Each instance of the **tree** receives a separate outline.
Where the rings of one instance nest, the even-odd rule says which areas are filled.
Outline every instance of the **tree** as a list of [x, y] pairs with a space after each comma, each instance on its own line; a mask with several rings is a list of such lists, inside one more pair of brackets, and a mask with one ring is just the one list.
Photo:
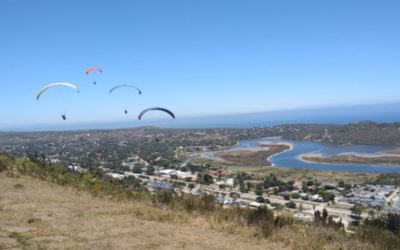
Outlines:
[[291, 196], [291, 198], [296, 199], [300, 198], [300, 194], [298, 193], [292, 193]]
[[239, 194], [235, 192], [232, 192], [229, 194], [230, 198], [231, 198], [235, 200], [239, 199], [240, 198], [240, 194]]
[[387, 228], [395, 234], [399, 236], [400, 236], [400, 216], [399, 214], [389, 213], [387, 217]]
[[306, 182], [306, 185], [309, 186], [313, 186], [314, 185], [314, 181], [310, 180]]
[[140, 165], [136, 165], [132, 168], [132, 172], [135, 173], [139, 174], [142, 173], [142, 167]]
[[240, 184], [239, 188], [240, 192], [245, 193], [249, 192], [248, 191], [248, 190], [243, 182], [241, 183]]
[[155, 171], [154, 167], [150, 166], [149, 165], [146, 169], [145, 173], [148, 175], [153, 175]]
[[255, 188], [255, 194], [259, 196], [261, 196], [263, 193], [263, 189], [261, 185], [262, 184], [257, 184]]
[[264, 197], [260, 196], [259, 195], [256, 199], [256, 202], [261, 203], [265, 203], [265, 201]]
[[363, 208], [361, 204], [356, 204], [350, 209], [352, 213], [352, 218], [353, 216], [354, 220], [353, 224], [355, 225], [359, 225], [361, 219], [361, 215]]
[[328, 213], [326, 209], [324, 208], [322, 211], [322, 222], [325, 224], [327, 224]]
[[207, 174], [198, 173], [197, 178], [197, 182], [199, 182], [201, 184], [205, 184], [207, 185], [212, 184], [214, 183], [213, 178], [212, 176], [206, 173]]
[[335, 195], [331, 193], [323, 191], [324, 192], [319, 192], [322, 197], [324, 201], [324, 202], [333, 201], [334, 201], [335, 197]]
[[338, 183], [338, 187], [343, 188], [345, 187], [345, 184], [343, 180], [340, 180]]
[[305, 193], [307, 193], [309, 190], [308, 186], [307, 186], [305, 181], [303, 181], [302, 184], [302, 191]]
[[320, 224], [321, 218], [321, 212], [318, 210], [317, 209], [314, 213], [314, 221], [316, 224]]
[[250, 182], [248, 182], [246, 183], [247, 189], [247, 190], [251, 190], [253, 186], [254, 185]]
[[373, 210], [369, 210], [368, 213], [371, 219], [375, 217], [375, 211]]
[[289, 208], [294, 209], [296, 208], [296, 203], [292, 201], [290, 201], [284, 205]]
[[358, 203], [359, 204], [352, 205], [354, 206], [350, 209], [353, 215], [357, 217], [360, 217], [363, 209], [362, 205]]

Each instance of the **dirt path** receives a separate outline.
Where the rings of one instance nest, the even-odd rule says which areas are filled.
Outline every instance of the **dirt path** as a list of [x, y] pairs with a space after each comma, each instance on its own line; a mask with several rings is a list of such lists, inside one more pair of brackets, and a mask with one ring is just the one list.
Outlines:
[[131, 210], [132, 205], [100, 199], [93, 198], [84, 193], [78, 192], [27, 177], [11, 178], [0, 174], [0, 249], [120, 249], [269, 249], [283, 249], [281, 245], [257, 239], [253, 237], [249, 238], [235, 234], [224, 233], [205, 227], [197, 227], [190, 225], [145, 220], [135, 217]]

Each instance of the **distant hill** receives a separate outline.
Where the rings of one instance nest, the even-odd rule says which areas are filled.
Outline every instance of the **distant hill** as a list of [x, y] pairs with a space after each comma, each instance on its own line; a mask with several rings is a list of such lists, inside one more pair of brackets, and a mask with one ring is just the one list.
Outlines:
[[355, 144], [365, 144], [388, 145], [400, 145], [400, 123], [377, 123], [369, 121], [364, 121], [345, 125], [322, 125], [314, 124], [310, 125], [304, 124], [296, 124], [282, 125], [274, 127], [275, 132], [276, 131], [280, 130], [284, 139], [299, 140], [324, 141], [342, 144], [348, 143]]

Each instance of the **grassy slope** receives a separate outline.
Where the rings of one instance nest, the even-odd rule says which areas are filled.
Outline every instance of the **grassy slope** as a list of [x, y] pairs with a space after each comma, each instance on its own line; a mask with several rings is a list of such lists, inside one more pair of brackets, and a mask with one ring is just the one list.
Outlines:
[[[0, 249], [18, 247], [30, 249], [34, 248], [107, 249], [178, 249], [182, 248], [193, 249], [276, 249], [284, 248], [283, 244], [269, 242], [265, 240], [250, 238], [245, 239], [246, 235], [230, 234], [212, 229], [208, 223], [200, 218], [195, 218], [191, 220], [184, 215], [180, 218], [173, 218], [166, 212], [149, 207], [143, 204], [117, 202], [105, 199], [93, 198], [85, 192], [74, 191], [68, 188], [50, 184], [46, 182], [36, 180], [30, 177], [10, 178], [0, 173], [0, 209], [1, 213], [0, 228]], [[15, 185], [20, 183], [22, 187]]]
[[[345, 236], [343, 231], [337, 231], [327, 227], [307, 225], [294, 222], [290, 217], [276, 216], [274, 224], [268, 224], [267, 217], [259, 216], [259, 211], [249, 210], [232, 210], [218, 209], [201, 213], [194, 211], [190, 213], [178, 206], [174, 207], [152, 202], [147, 199], [120, 199], [104, 191], [102, 196], [92, 197], [89, 190], [72, 188], [68, 185], [60, 186], [53, 183], [61, 181], [65, 176], [40, 167], [30, 172], [36, 179], [16, 170], [22, 167], [8, 158], [0, 155], [0, 192], [0, 248], [45, 249], [190, 249], [380, 249], [367, 243], [363, 243], [353, 237]], [[269, 237], [264, 238], [260, 232], [263, 228], [272, 230]], [[44, 178], [43, 171], [49, 171], [44, 180], [37, 179]], [[34, 164], [27, 164], [26, 168], [34, 167]], [[250, 218], [254, 218], [252, 224], [248, 224]], [[262, 217], [266, 222], [258, 224]], [[245, 213], [252, 217], [244, 216]], [[4, 170], [6, 164], [8, 169]]]

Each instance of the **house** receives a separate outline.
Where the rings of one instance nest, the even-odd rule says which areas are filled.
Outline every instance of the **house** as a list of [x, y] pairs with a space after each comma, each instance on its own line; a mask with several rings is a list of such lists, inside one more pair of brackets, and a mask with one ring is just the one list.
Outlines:
[[228, 178], [230, 179], [222, 180], [215, 183], [218, 185], [223, 185], [231, 187], [233, 187], [234, 183], [234, 179], [232, 178]]
[[79, 173], [84, 173], [88, 171], [88, 170], [79, 166], [75, 165], [69, 165], [67, 168], [72, 171], [81, 172]]
[[187, 177], [188, 175], [187, 173], [179, 170], [169, 169], [164, 169], [166, 170], [162, 170], [158, 171], [159, 174], [171, 177], [174, 176], [179, 177], [177, 178], [182, 178], [182, 179]]
[[319, 196], [321, 195], [316, 194], [314, 195], [312, 195], [311, 198], [312, 201], [323, 201], [323, 197]]
[[298, 180], [296, 180], [293, 185], [294, 188], [300, 190], [302, 187], [302, 182]]
[[115, 173], [108, 173], [105, 175], [111, 176], [113, 178], [119, 179], [120, 180], [126, 177], [124, 176], [126, 175]]
[[168, 191], [172, 189], [172, 185], [167, 181], [163, 180], [152, 180], [154, 181], [150, 181], [147, 186], [148, 186], [148, 188], [152, 190], [156, 190], [159, 189]]

